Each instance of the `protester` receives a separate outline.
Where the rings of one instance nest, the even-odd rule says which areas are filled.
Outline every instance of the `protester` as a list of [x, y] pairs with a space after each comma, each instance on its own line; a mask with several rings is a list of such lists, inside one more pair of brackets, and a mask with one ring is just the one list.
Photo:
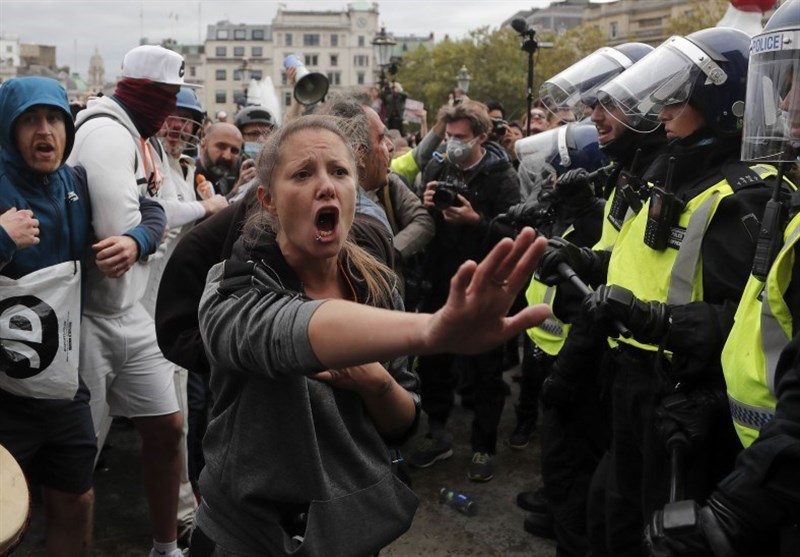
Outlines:
[[[149, 267], [143, 260], [132, 264], [121, 264], [118, 271], [127, 271], [120, 279], [110, 279], [90, 268], [86, 282], [92, 294], [86, 301], [81, 340], [81, 374], [89, 387], [96, 432], [100, 434], [107, 403], [111, 415], [130, 418], [142, 437], [144, 487], [148, 502], [154, 543], [151, 555], [178, 556], [176, 515], [181, 463], [180, 443], [182, 424], [173, 381], [175, 368], [158, 350], [152, 319], [141, 302], [149, 275]], [[157, 197], [165, 175], [159, 144], [149, 142], [176, 107], [176, 96], [183, 82], [184, 60], [177, 53], [158, 46], [143, 45], [128, 52], [123, 60], [122, 76], [113, 95], [90, 100], [86, 109], [79, 114], [74, 148], [69, 160], [86, 168], [94, 231], [101, 238], [113, 236], [139, 222], [139, 197]]]
[[[393, 474], [383, 439], [401, 439], [415, 421], [415, 378], [404, 365], [405, 354], [438, 351], [485, 350], [545, 316], [541, 308], [528, 309], [520, 315], [506, 319], [506, 312], [534, 263], [542, 242], [532, 245], [533, 231], [525, 230], [515, 242], [503, 241], [479, 266], [469, 262], [456, 273], [449, 302], [436, 315], [385, 311], [399, 303], [390, 275], [345, 240], [356, 209], [356, 157], [334, 119], [314, 116], [296, 119], [271, 137], [259, 160], [258, 205], [250, 222], [248, 240], [240, 242], [233, 259], [212, 269], [200, 311], [202, 332], [211, 358], [215, 406], [205, 445], [207, 464], [201, 479], [203, 495], [191, 554], [201, 557], [212, 554], [216, 543], [228, 551], [259, 554], [366, 555], [377, 552], [409, 527], [417, 499]], [[251, 428], [254, 423], [271, 424], [268, 428]], [[245, 262], [253, 258], [264, 262], [256, 266]], [[244, 318], [246, 327], [229, 326]], [[290, 472], [291, 481], [275, 481]]]
[[239, 186], [251, 180], [255, 175], [255, 167], [253, 162], [243, 164], [242, 157], [244, 143], [241, 133], [235, 125], [220, 122], [212, 124], [208, 129], [200, 145], [200, 156], [197, 162], [197, 173], [202, 175], [213, 184], [215, 193], [226, 196], [231, 195], [237, 191]]
[[[17, 336], [18, 341], [4, 340], [0, 360], [0, 442], [17, 459], [30, 483], [41, 486], [46, 522], [46, 552], [48, 556], [89, 556], [91, 548], [94, 496], [92, 478], [97, 448], [87, 386], [77, 371], [77, 346], [64, 345], [62, 334], [79, 337], [83, 264], [94, 264], [99, 272], [118, 278], [117, 264], [153, 252], [164, 225], [163, 212], [154, 202], [142, 208], [144, 224], [123, 235], [110, 237], [95, 245], [96, 263], [90, 263], [91, 214], [84, 171], [63, 165], [74, 145], [75, 130], [65, 92], [57, 81], [39, 76], [8, 80], [0, 90], [0, 216], [0, 263], [6, 305], [16, 299], [17, 312], [11, 306], [4, 311], [4, 318], [18, 327], [18, 332], [41, 331], [41, 338], [35, 339], [35, 346], [55, 348], [31, 354], [26, 347], [30, 337]], [[52, 308], [49, 316], [29, 308], [31, 296]], [[39, 324], [30, 320], [35, 314], [43, 320]]]
[[[195, 160], [184, 154], [190, 148], [196, 148], [199, 141], [198, 133], [205, 114], [193, 89], [188, 87], [182, 87], [177, 96], [175, 111], [166, 118], [158, 136], [164, 147], [166, 172], [159, 201], [165, 209], [169, 231], [156, 255], [148, 261], [150, 272], [142, 304], [151, 317], [155, 317], [157, 293], [165, 266], [180, 239], [189, 231], [196, 221], [214, 214], [228, 206], [228, 201], [217, 193], [206, 199], [196, 200], [195, 181]], [[204, 389], [194, 383], [203, 380], [195, 375], [190, 377], [189, 371], [177, 365], [175, 371], [175, 389], [181, 413], [184, 417], [181, 443], [183, 463], [178, 503], [178, 540], [180, 545], [187, 546], [192, 527], [196, 505], [195, 493], [192, 485], [188, 459], [193, 453], [187, 450], [187, 440], [191, 438], [189, 430], [192, 419], [190, 402], [187, 391], [193, 394]], [[187, 388], [189, 381], [193, 384], [192, 390]], [[206, 411], [204, 403], [201, 411]]]

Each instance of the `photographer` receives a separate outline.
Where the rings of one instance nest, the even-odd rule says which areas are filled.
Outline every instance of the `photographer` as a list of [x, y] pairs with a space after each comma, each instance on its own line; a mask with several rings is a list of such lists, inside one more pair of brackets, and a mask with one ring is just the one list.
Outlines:
[[[441, 307], [446, 299], [450, 281], [459, 265], [469, 259], [480, 260], [487, 247], [487, 236], [490, 220], [520, 201], [519, 185], [512, 166], [504, 150], [495, 143], [487, 140], [492, 124], [485, 106], [478, 102], [466, 100], [458, 105], [444, 108], [439, 116], [444, 121], [447, 141], [446, 155], [438, 155], [424, 168], [423, 181], [426, 185], [422, 203], [432, 211], [436, 225], [436, 234], [430, 246], [424, 275], [431, 285], [431, 290], [420, 306], [423, 312]], [[497, 429], [505, 398], [502, 371], [503, 347], [465, 359], [465, 364], [476, 371], [476, 390], [475, 417], [472, 428], [472, 449], [474, 453], [468, 476], [472, 481], [489, 481], [494, 474], [490, 456], [495, 453]], [[422, 382], [422, 407], [428, 416], [430, 430], [424, 442], [408, 459], [412, 466], [423, 468], [452, 455], [451, 441], [444, 428], [453, 405], [455, 381], [452, 370], [454, 358], [450, 353], [420, 357], [418, 369]]]

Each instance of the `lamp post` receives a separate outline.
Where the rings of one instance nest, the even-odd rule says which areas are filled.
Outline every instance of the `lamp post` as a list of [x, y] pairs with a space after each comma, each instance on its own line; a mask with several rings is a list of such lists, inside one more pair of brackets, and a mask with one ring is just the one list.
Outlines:
[[382, 90], [386, 84], [385, 68], [390, 64], [392, 47], [396, 46], [396, 42], [386, 33], [384, 25], [382, 26], [380, 32], [378, 32], [371, 43], [374, 48], [380, 70], [379, 83]]
[[249, 68], [249, 62], [247, 58], [243, 58], [240, 68], [238, 68], [241, 74], [241, 78], [243, 83], [243, 107], [248, 107], [248, 85], [249, 83], [248, 74], [253, 71]]
[[456, 76], [456, 80], [459, 88], [466, 94], [469, 91], [470, 83], [473, 78], [469, 73], [465, 65], [462, 65]]

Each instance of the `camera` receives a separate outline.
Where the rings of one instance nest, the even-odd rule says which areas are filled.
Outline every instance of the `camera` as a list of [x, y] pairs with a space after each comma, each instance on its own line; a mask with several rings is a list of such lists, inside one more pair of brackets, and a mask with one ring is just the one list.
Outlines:
[[441, 211], [445, 210], [453, 206], [458, 207], [462, 205], [458, 197], [459, 194], [466, 197], [468, 194], [468, 189], [465, 183], [453, 178], [448, 178], [444, 181], [437, 181], [434, 186], [433, 202], [436, 208]]
[[492, 121], [492, 135], [498, 138], [504, 136], [506, 132], [506, 127], [508, 123], [505, 119], [495, 118]]

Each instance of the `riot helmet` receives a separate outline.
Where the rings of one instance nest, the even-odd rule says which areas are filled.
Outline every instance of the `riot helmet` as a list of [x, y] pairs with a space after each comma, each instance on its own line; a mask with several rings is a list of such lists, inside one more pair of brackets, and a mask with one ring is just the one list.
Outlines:
[[653, 51], [653, 47], [642, 43], [628, 43], [614, 47], [602, 47], [546, 81], [541, 85], [539, 93], [548, 108], [570, 108], [580, 117], [585, 108], [593, 106], [597, 101], [596, 93], [598, 88], [631, 66], [647, 54]]
[[522, 189], [528, 197], [539, 194], [538, 192], [551, 190], [558, 176], [571, 169], [582, 168], [590, 172], [604, 166], [605, 160], [599, 146], [597, 130], [593, 124], [584, 122], [574, 122], [516, 141], [515, 150], [520, 163], [518, 173]]
[[716, 135], [737, 136], [741, 131], [743, 117], [748, 53], [750, 38], [745, 32], [731, 28], [708, 28], [683, 37], [675, 36], [668, 39], [646, 57], [598, 89], [598, 100], [610, 108], [614, 107], [622, 113], [620, 121], [635, 132], [652, 132], [660, 126], [659, 114], [664, 106], [683, 103], [691, 105], [703, 115], [706, 125]]
[[800, 146], [800, 0], [788, 0], [772, 16], [761, 33], [753, 37], [750, 46], [750, 55], [747, 84], [747, 106], [745, 112], [742, 152], [742, 161], [796, 162]]

